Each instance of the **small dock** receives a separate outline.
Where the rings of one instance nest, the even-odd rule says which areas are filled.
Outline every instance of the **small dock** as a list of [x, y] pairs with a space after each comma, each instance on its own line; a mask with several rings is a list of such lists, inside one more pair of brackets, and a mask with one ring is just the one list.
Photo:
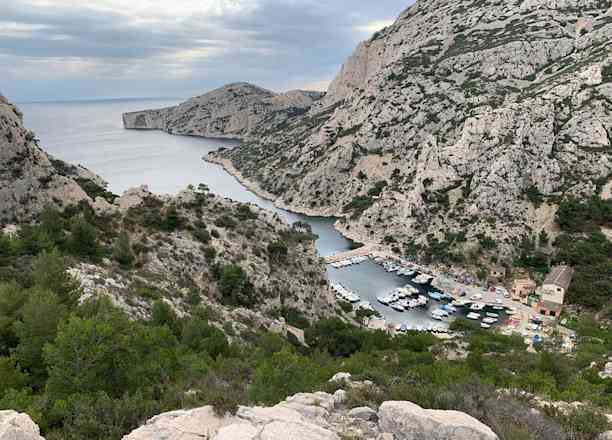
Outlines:
[[343, 252], [336, 254], [331, 256], [325, 257], [325, 262], [328, 264], [336, 263], [342, 261], [357, 257], [364, 257], [368, 256], [379, 249], [379, 246], [373, 245], [368, 245], [357, 249]]

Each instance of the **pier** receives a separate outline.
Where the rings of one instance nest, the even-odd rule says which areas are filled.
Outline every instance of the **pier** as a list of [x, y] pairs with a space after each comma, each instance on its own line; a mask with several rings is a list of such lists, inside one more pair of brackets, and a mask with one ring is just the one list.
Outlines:
[[325, 257], [325, 263], [330, 264], [346, 260], [357, 257], [363, 257], [368, 256], [373, 253], [379, 250], [379, 246], [375, 245], [367, 245], [357, 249], [338, 253], [327, 257]]

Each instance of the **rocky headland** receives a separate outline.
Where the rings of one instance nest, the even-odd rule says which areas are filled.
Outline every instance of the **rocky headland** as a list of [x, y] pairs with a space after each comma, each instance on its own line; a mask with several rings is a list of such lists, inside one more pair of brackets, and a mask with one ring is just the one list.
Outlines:
[[[398, 248], [424, 251], [444, 242], [459, 252], [482, 252], [481, 243], [496, 247], [496, 255], [510, 259], [523, 237], [534, 238], [543, 231], [553, 239], [559, 232], [554, 218], [560, 201], [568, 197], [590, 198], [608, 185], [612, 171], [612, 60], [608, 50], [612, 33], [612, 18], [608, 2], [534, 0], [519, 2], [439, 0], [419, 1], [401, 14], [395, 23], [361, 44], [343, 66], [325, 95], [278, 124], [262, 121], [258, 130], [241, 135], [242, 146], [214, 154], [211, 161], [229, 160], [245, 182], [274, 197], [278, 205], [298, 212], [344, 218], [338, 226], [343, 233], [360, 242], [395, 243]], [[185, 133], [182, 123], [174, 122], [165, 127]], [[196, 120], [196, 112], [189, 110], [186, 120]]]
[[112, 195], [106, 191], [106, 183], [98, 176], [83, 167], [68, 164], [47, 154], [39, 145], [34, 133], [23, 127], [23, 116], [19, 109], [0, 95], [0, 223], [6, 223], [30, 220], [47, 205], [63, 207], [85, 201], [101, 210], [108, 208]]
[[315, 100], [319, 100], [323, 93], [298, 90], [280, 94], [246, 83], [235, 83], [217, 89], [201, 96], [195, 97], [175, 107], [129, 113], [123, 115], [124, 127], [131, 129], [152, 129], [161, 130], [174, 134], [199, 136], [215, 138], [243, 139], [264, 127], [281, 127], [289, 120], [306, 112]]

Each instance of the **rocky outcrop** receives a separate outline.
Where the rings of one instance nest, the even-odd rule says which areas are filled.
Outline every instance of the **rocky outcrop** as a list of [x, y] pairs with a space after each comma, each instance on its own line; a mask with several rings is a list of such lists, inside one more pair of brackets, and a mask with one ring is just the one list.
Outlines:
[[[101, 179], [85, 169], [52, 158], [39, 147], [34, 135], [22, 126], [22, 114], [2, 97], [0, 103], [0, 231], [16, 232], [19, 224], [35, 221], [38, 213], [49, 204], [60, 208], [84, 202], [90, 205], [98, 215], [97, 239], [103, 247], [112, 249], [118, 238], [118, 231], [125, 231], [129, 237], [136, 264], [128, 270], [119, 270], [117, 263], [107, 259], [95, 264], [75, 261], [69, 272], [80, 283], [83, 300], [100, 295], [110, 298], [113, 303], [134, 318], [149, 317], [154, 300], [164, 300], [182, 317], [202, 301], [216, 310], [220, 328], [227, 321], [239, 334], [263, 328], [285, 335], [289, 332], [301, 333], [279, 320], [279, 309], [294, 309], [313, 320], [335, 315], [336, 301], [327, 284], [324, 264], [317, 254], [314, 244], [315, 235], [301, 228], [286, 224], [278, 215], [255, 206], [244, 205], [211, 194], [205, 187], [188, 189], [175, 196], [159, 196], [152, 193], [145, 186], [132, 189], [119, 198], [105, 190]], [[233, 270], [242, 283], [224, 297], [219, 286], [219, 281], [225, 268]], [[165, 216], [171, 218], [171, 226], [163, 224]], [[300, 103], [299, 95], [287, 99]], [[285, 98], [271, 97], [279, 102]]]
[[10, 410], [6, 410], [4, 411], [0, 411], [0, 440], [45, 440], [40, 435], [39, 427], [34, 423], [28, 415]]
[[129, 129], [156, 129], [175, 134], [220, 138], [244, 139], [256, 131], [269, 130], [281, 126], [289, 119], [305, 113], [315, 101], [323, 95], [319, 92], [293, 91], [282, 94], [278, 94], [247, 83], [236, 83], [220, 88], [201, 96], [193, 98], [178, 106], [169, 108], [128, 113], [123, 116], [124, 126]]
[[455, 411], [426, 410], [410, 402], [384, 402], [379, 409], [380, 427], [383, 431], [393, 433], [396, 440], [409, 440], [421, 438], [426, 438], [431, 440], [454, 439], [490, 440], [498, 438], [492, 430], [467, 414]]
[[[237, 334], [247, 333], [256, 328], [263, 328], [286, 335], [289, 328], [283, 323], [275, 319], [276, 311], [284, 307], [297, 310], [311, 320], [333, 316], [336, 312], [336, 301], [326, 282], [325, 267], [314, 246], [314, 236], [307, 231], [287, 224], [276, 214], [256, 206], [237, 203], [202, 190], [188, 189], [175, 196], [162, 196], [151, 193], [145, 186], [129, 190], [115, 200], [113, 217], [104, 217], [100, 222], [109, 222], [108, 230], [125, 230], [136, 251], [136, 263], [131, 271], [119, 271], [113, 261], [107, 260], [95, 265], [82, 263], [71, 268], [69, 272], [80, 283], [83, 294], [82, 301], [102, 294], [134, 318], [147, 318], [150, 314], [152, 302], [160, 299], [169, 304], [180, 317], [190, 312], [193, 306], [193, 294], [197, 292], [197, 302], [202, 303], [215, 312], [219, 326], [231, 321]], [[237, 265], [243, 270], [248, 280], [241, 290], [234, 293], [239, 299], [224, 298], [219, 286], [219, 271], [230, 265]], [[172, 209], [176, 209], [177, 225], [172, 231], [151, 224], [152, 219], [161, 219]], [[106, 244], [112, 247], [114, 236]], [[224, 307], [229, 301], [233, 307]]]
[[466, 414], [453, 411], [437, 411], [425, 410], [409, 402], [384, 402], [377, 412], [370, 408], [358, 408], [350, 410], [343, 401], [328, 393], [319, 392], [298, 394], [271, 408], [253, 407], [240, 407], [235, 415], [219, 417], [210, 406], [187, 411], [177, 411], [159, 415], [148, 421], [145, 425], [126, 436], [123, 440], [152, 440], [156, 439], [179, 440], [336, 440], [347, 438], [359, 438], [375, 440], [393, 439], [398, 440], [426, 439], [437, 440], [497, 440], [497, 435], [489, 428]]
[[359, 242], [380, 242], [389, 240], [423, 252], [441, 242], [463, 254], [468, 250], [480, 251], [481, 244], [497, 246], [496, 255], [508, 258], [523, 236], [533, 238], [544, 229], [552, 238], [558, 232], [554, 221], [559, 199], [569, 195], [590, 196], [609, 181], [612, 174], [612, 61], [609, 49], [612, 33], [608, 2], [592, 0], [533, 0], [517, 2], [458, 0], [419, 1], [400, 15], [396, 22], [359, 46], [332, 83], [327, 94], [304, 115], [293, 118], [276, 130], [251, 137], [238, 148], [213, 155], [214, 161], [229, 160], [244, 179], [258, 183], [262, 191], [275, 196], [277, 205], [299, 212], [345, 217], [338, 228]]
[[93, 203], [95, 198], [98, 208], [103, 209], [109, 204], [102, 196], [107, 195], [104, 188], [106, 184], [102, 179], [82, 167], [70, 165], [47, 154], [39, 146], [34, 134], [23, 126], [23, 120], [21, 112], [0, 95], [0, 223], [12, 223], [31, 219], [47, 205], [54, 205], [61, 208], [84, 200]]

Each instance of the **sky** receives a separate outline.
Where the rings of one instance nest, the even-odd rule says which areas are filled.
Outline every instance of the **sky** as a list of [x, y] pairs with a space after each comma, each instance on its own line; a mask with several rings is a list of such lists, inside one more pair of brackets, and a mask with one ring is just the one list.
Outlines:
[[50, 100], [143, 97], [190, 97], [231, 82], [247, 81], [278, 92], [297, 88], [324, 90], [359, 42], [390, 23], [414, 1], [410, 0], [0, 0], [0, 92], [15, 102]]

